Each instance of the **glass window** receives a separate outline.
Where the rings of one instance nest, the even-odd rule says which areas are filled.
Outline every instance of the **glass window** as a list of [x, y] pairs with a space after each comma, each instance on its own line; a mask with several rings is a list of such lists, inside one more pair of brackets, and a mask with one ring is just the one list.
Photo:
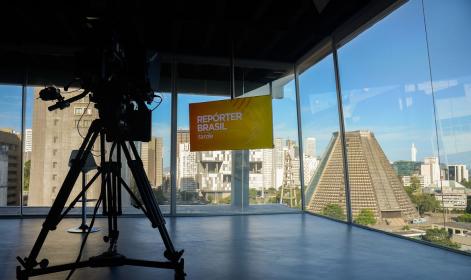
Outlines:
[[[272, 103], [274, 146], [272, 149], [258, 149], [249, 151], [249, 202], [251, 205], [270, 204], [276, 204], [293, 208], [301, 208], [300, 160], [297, 128], [296, 94], [295, 89], [294, 76], [290, 74], [269, 82], [265, 84], [261, 84], [252, 89], [248, 88], [244, 88], [241, 96], [272, 95]], [[240, 69], [239, 72], [243, 72], [244, 85], [256, 85], [258, 81], [247, 81], [247, 77], [253, 76], [259, 79], [264, 76], [259, 73], [265, 71], [269, 72], [271, 70], [258, 70], [258, 76], [256, 69]], [[282, 211], [287, 209], [278, 207], [273, 209], [278, 211]]]
[[0, 94], [1, 98], [0, 103], [0, 214], [18, 214], [21, 201], [22, 188], [21, 183], [21, 160], [21, 116], [22, 90], [22, 86], [4, 85], [0, 85]]
[[82, 115], [83, 113], [84, 108], [79, 107], [75, 107], [74, 110], [74, 114], [77, 115]]
[[[273, 107], [275, 143], [274, 149], [262, 149], [238, 151], [214, 151], [190, 152], [188, 117], [189, 104], [194, 103], [230, 99], [229, 75], [230, 71], [227, 67], [200, 65], [179, 65], [178, 90], [177, 173], [177, 203], [188, 207], [179, 207], [177, 211], [207, 211], [213, 213], [221, 213], [225, 211], [264, 211], [282, 211], [288, 209], [286, 206], [301, 208], [301, 199], [299, 174], [300, 164], [297, 137], [296, 99], [293, 77], [279, 74], [286, 72], [261, 69], [235, 68], [235, 98], [239, 98], [273, 94]], [[191, 78], [196, 73], [212, 73], [210, 77], [199, 76], [192, 80]], [[223, 205], [234, 206], [229, 209]]]
[[468, 197], [471, 193], [471, 187], [468, 171], [471, 165], [471, 61], [471, 54], [469, 50], [471, 43], [471, 35], [468, 30], [471, 25], [471, 2], [466, 0], [446, 1], [427, 0], [423, 2], [424, 6], [424, 12], [430, 58], [430, 62], [432, 82], [426, 85], [426, 89], [435, 99], [439, 154], [439, 183], [432, 185], [430, 191], [442, 205], [443, 209], [442, 217], [445, 224], [438, 220], [434, 224], [443, 232], [447, 226], [455, 229], [441, 242], [444, 245], [470, 252], [469, 245], [471, 241], [471, 235], [463, 233], [469, 229], [471, 213], [471, 201]]
[[[25, 124], [25, 143], [25, 147], [29, 147], [25, 155], [25, 165], [24, 180], [26, 185], [24, 201], [27, 208], [23, 208], [25, 214], [46, 214], [48, 209], [52, 205], [69, 170], [69, 161], [72, 155], [72, 151], [79, 148], [92, 121], [99, 115], [95, 108], [90, 108], [92, 115], [83, 114], [85, 109], [88, 105], [88, 99], [82, 99], [73, 103], [75, 106], [51, 112], [46, 109], [53, 103], [43, 101], [38, 98], [41, 87], [28, 87], [27, 92]], [[97, 199], [100, 191], [100, 178], [91, 187], [87, 193], [87, 199]], [[81, 190], [83, 181], [79, 177], [69, 199], [69, 203]], [[98, 163], [99, 146], [97, 142], [93, 149], [93, 160]], [[85, 173], [86, 182], [92, 178], [97, 170], [94, 169]], [[74, 90], [69, 93], [61, 92], [66, 99], [80, 93]], [[93, 207], [95, 202], [91, 201], [86, 205]], [[79, 202], [76, 208], [81, 207]]]
[[167, 214], [170, 210], [170, 194], [171, 190], [170, 177], [170, 142], [171, 106], [171, 94], [167, 93], [157, 93], [159, 97], [154, 100], [154, 103], [149, 105], [152, 110], [152, 137], [150, 142], [143, 142], [139, 143], [140, 147], [140, 155], [155, 197], [161, 206], [162, 212]]
[[[68, 172], [73, 151], [79, 148], [92, 123], [98, 116], [98, 111], [90, 102], [89, 96], [80, 99], [67, 108], [50, 112], [46, 108], [53, 103], [43, 101], [38, 98], [41, 87], [30, 86], [27, 90], [25, 129], [27, 153], [25, 151], [25, 160], [26, 164], [24, 181], [27, 186], [25, 193], [25, 203], [28, 207], [24, 209], [26, 214], [46, 214], [55, 199]], [[150, 142], [146, 143], [135, 142], [154, 193], [160, 204], [169, 204], [170, 183], [169, 178], [170, 138], [170, 114], [171, 108], [170, 95], [165, 93], [156, 93], [159, 97], [148, 107], [153, 110], [152, 121], [152, 138]], [[70, 202], [82, 189], [82, 175], [88, 183], [96, 173], [96, 166], [100, 164], [100, 146], [98, 138], [92, 150], [92, 159], [90, 168], [79, 177], [68, 200]], [[99, 177], [87, 191], [88, 207], [93, 207], [100, 193], [101, 177]], [[131, 189], [137, 194], [137, 190], [123, 153], [121, 154], [122, 164], [121, 176]], [[123, 213], [143, 213], [138, 209], [131, 207], [134, 203], [126, 191], [122, 188], [122, 199]], [[66, 99], [80, 94], [79, 90], [72, 90], [62, 93]], [[105, 145], [107, 159], [112, 144], [107, 141]], [[167, 206], [162, 209], [164, 213], [169, 212], [169, 207]], [[162, 71], [168, 73], [167, 69], [163, 64]], [[161, 83], [166, 88], [166, 80]], [[113, 156], [114, 161], [116, 157], [116, 151]], [[75, 208], [81, 207], [80, 202]], [[81, 212], [77, 209], [72, 211]]]
[[303, 152], [304, 168], [303, 172], [305, 188], [306, 210], [335, 219], [346, 220], [347, 215], [345, 195], [345, 186], [341, 140], [339, 132], [339, 121], [337, 99], [332, 55], [328, 55], [311, 67], [302, 72], [299, 77], [301, 118], [303, 137]]
[[227, 99], [227, 97], [223, 97], [189, 94], [178, 94], [178, 124], [176, 149], [177, 151], [177, 204], [186, 205], [231, 204], [232, 153], [231, 151], [190, 152], [189, 119], [189, 104], [203, 102]]
[[[456, 197], [441, 193], [440, 185], [447, 172], [447, 166], [440, 162], [437, 143], [434, 102], [442, 102], [432, 92], [428, 60], [427, 45], [421, 1], [409, 1], [393, 13], [342, 47], [338, 51], [348, 158], [348, 166], [353, 218], [354, 223], [383, 230], [404, 236], [420, 239], [451, 247], [457, 246], [446, 234], [442, 235], [433, 230], [444, 226], [445, 219], [442, 209], [442, 202]], [[444, 89], [454, 87], [452, 79], [442, 82]], [[435, 19], [443, 24], [443, 17]], [[452, 68], [448, 64], [440, 67]]]
[[229, 98], [229, 69], [223, 66], [197, 65], [180, 63], [177, 68], [178, 111], [177, 124], [176, 155], [177, 172], [176, 172], [177, 212], [181, 213], [190, 212], [197, 212], [216, 213], [221, 210], [223, 205], [230, 205], [233, 200], [231, 187], [233, 179], [232, 164], [233, 155], [232, 151], [190, 152], [189, 123], [189, 104], [194, 103], [220, 100]]

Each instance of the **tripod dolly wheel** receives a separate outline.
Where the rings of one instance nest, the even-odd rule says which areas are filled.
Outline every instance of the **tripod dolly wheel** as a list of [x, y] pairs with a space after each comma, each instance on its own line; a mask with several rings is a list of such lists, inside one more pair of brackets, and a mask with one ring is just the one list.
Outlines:
[[186, 273], [184, 271], [184, 260], [185, 259], [181, 258], [177, 265], [177, 267], [175, 269], [175, 280], [184, 280], [186, 275]]
[[178, 280], [185, 280], [186, 273], [183, 272], [183, 270], [176, 270], [175, 273], [175, 278], [173, 279]]

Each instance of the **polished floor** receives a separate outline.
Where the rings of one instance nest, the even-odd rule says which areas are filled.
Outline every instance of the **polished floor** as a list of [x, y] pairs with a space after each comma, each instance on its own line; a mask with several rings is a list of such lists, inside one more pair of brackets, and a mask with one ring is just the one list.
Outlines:
[[[224, 216], [214, 217], [182, 217], [169, 219], [167, 224], [176, 247], [185, 249], [187, 279], [402, 279], [470, 279], [471, 271], [471, 257], [397, 238], [380, 233], [350, 226], [307, 214], [284, 214], [279, 215]], [[42, 223], [42, 219], [0, 219], [0, 279], [15, 279], [16, 255], [25, 256], [31, 248]], [[162, 246], [156, 230], [152, 229], [145, 218], [121, 218], [120, 223], [121, 232], [119, 251], [129, 257], [152, 259], [162, 259]], [[65, 229], [78, 225], [79, 219], [66, 219], [57, 230], [51, 233], [42, 252], [42, 257], [49, 257], [51, 264], [69, 262], [75, 259], [81, 239], [81, 235], [66, 233]], [[116, 268], [90, 268], [77, 270], [72, 279], [131, 279], [135, 280], [156, 279], [173, 279], [173, 272], [154, 269], [131, 267], [118, 267]], [[84, 257], [96, 255], [105, 249], [102, 231], [91, 236], [85, 250]], [[65, 279], [65, 273], [32, 278], [35, 279]], [[107, 220], [101, 219], [97, 221], [98, 226], [104, 226]]]
[[[246, 206], [242, 208], [224, 204], [188, 205], [178, 205], [177, 203], [176, 210], [178, 215], [193, 216], [233, 215], [246, 214], [272, 214], [295, 213], [300, 213], [300, 210], [277, 203], [273, 203], [269, 204], [258, 204]], [[30, 216], [47, 215], [51, 207], [45, 207], [27, 206], [22, 209], [24, 215]], [[7, 215], [16, 216], [20, 215], [21, 210], [19, 206], [9, 206], [7, 207], [0, 207], [0, 213], [3, 215]], [[142, 215], [142, 211], [133, 207], [123, 207], [123, 213], [128, 214], [138, 214]], [[160, 209], [164, 215], [168, 215], [170, 212], [170, 205], [160, 205]], [[77, 215], [81, 215], [81, 208], [77, 207], [72, 209], [68, 214]], [[87, 207], [88, 214], [93, 211], [93, 207]]]

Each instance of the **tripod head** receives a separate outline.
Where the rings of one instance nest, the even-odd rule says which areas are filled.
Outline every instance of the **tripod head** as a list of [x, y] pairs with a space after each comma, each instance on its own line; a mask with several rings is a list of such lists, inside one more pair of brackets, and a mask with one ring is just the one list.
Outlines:
[[66, 99], [62, 96], [59, 89], [54, 87], [47, 87], [40, 91], [39, 96], [43, 101], [57, 101], [54, 105], [47, 107], [50, 111], [67, 108], [73, 102], [90, 94], [90, 101], [94, 102], [106, 130], [107, 141], [150, 141], [151, 135], [151, 110], [147, 107], [153, 102], [159, 81], [160, 64], [157, 53], [147, 51], [141, 43], [137, 36], [138, 32], [127, 25], [118, 24], [111, 18], [105, 18], [105, 20], [89, 22], [90, 30], [90, 44], [83, 50], [76, 54], [76, 78], [63, 88], [66, 92], [72, 84], [77, 83], [83, 92], [73, 97]]

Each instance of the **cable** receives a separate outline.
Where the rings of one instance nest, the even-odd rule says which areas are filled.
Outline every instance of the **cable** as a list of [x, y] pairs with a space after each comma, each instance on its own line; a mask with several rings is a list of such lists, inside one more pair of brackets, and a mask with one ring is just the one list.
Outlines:
[[83, 251], [85, 245], [89, 235], [93, 227], [95, 221], [96, 215], [98, 211], [100, 205], [103, 198], [103, 194], [101, 193], [99, 198], [95, 206], [92, 218], [87, 232], [81, 244], [80, 250], [75, 263], [75, 267], [70, 271], [66, 279], [67, 280], [69, 280], [75, 271], [80, 261]]
[[[163, 97], [159, 95], [154, 95], [154, 98], [159, 98], [160, 101], [157, 103], [156, 101], [157, 105], [153, 108], [150, 110], [153, 111], [159, 107], [163, 101]], [[153, 102], [155, 102], [154, 100]]]
[[81, 134], [79, 127], [79, 125], [83, 117], [87, 111], [91, 102], [89, 101], [86, 108], [85, 108], [76, 125], [76, 128], [78, 133], [82, 139], [86, 138]]
[[[437, 155], [439, 167], [440, 169], [440, 155], [441, 157], [440, 147], [438, 121], [436, 101], [436, 95], [434, 90], [432, 70], [432, 66], [431, 59], [429, 42], [428, 35], [427, 25], [425, 13], [424, 1], [422, 0], [422, 11], [424, 27], [425, 36], [427, 53], [428, 66], [429, 70], [430, 82], [433, 109], [436, 139], [437, 151]], [[445, 226], [446, 220], [446, 210], [444, 205], [443, 185], [441, 177], [439, 181], [440, 185], [440, 190], [442, 194], [441, 198], [442, 202], [443, 214], [443, 223]]]
[[[80, 123], [83, 117], [88, 110], [89, 106], [91, 103], [91, 101], [89, 101], [86, 107], [82, 113], [82, 114], [79, 119], [76, 125], [76, 128], [79, 135], [82, 139], [85, 139], [85, 137], [81, 134], [79, 126], [80, 126]], [[99, 151], [94, 150], [92, 146], [92, 149], [90, 151], [93, 157], [97, 158], [101, 155], [94, 154], [93, 152], [97, 152]]]
[[82, 90], [82, 88], [80, 88], [70, 91], [66, 91], [64, 92], [71, 93], [77, 92]]

